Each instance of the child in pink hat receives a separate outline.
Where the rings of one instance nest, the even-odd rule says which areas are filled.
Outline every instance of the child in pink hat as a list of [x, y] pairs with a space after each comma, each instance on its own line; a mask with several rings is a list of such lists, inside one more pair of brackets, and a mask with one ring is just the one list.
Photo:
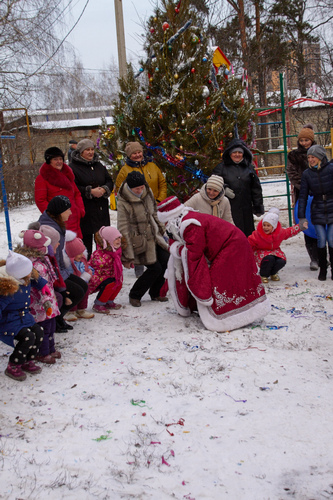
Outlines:
[[116, 304], [114, 300], [122, 288], [123, 278], [123, 272], [121, 260], [122, 249], [121, 248], [121, 234], [116, 227], [109, 226], [103, 226], [95, 235], [95, 239], [97, 248], [93, 253], [89, 261], [89, 265], [94, 269], [94, 274], [89, 283], [89, 294], [98, 292], [93, 308], [94, 312], [109, 314], [111, 310], [117, 310], [121, 308], [121, 304]]
[[40, 346], [38, 354], [35, 358], [40, 362], [48, 364], [54, 364], [57, 359], [61, 358], [61, 353], [56, 349], [54, 336], [56, 328], [56, 317], [60, 315], [58, 304], [54, 289], [54, 284], [57, 278], [50, 260], [47, 254], [51, 239], [38, 230], [29, 229], [21, 232], [19, 236], [23, 238], [23, 245], [18, 246], [15, 251], [31, 260], [34, 268], [39, 274], [43, 278], [47, 281], [48, 289], [48, 294], [44, 295], [42, 291], [35, 288], [31, 288], [31, 298], [30, 311], [36, 322], [39, 326], [43, 328], [43, 340]]
[[[76, 236], [76, 233], [67, 230], [65, 239], [66, 239], [65, 245], [64, 260], [66, 267], [70, 272], [84, 280], [87, 284], [89, 282], [93, 274], [91, 269], [89, 268], [86, 256], [87, 256], [87, 250], [82, 240]], [[95, 315], [87, 309], [89, 292], [88, 288], [82, 300], [75, 307], [65, 315], [64, 319], [68, 321], [75, 321], [79, 318], [88, 319], [92, 319]]]

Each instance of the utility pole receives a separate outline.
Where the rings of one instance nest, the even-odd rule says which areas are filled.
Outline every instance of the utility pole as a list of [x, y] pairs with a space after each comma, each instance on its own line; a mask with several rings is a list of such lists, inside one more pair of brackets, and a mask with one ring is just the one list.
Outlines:
[[126, 53], [125, 44], [124, 25], [122, 4], [122, 0], [114, 0], [115, 9], [116, 27], [117, 37], [118, 57], [119, 71], [119, 75], [122, 79], [125, 77], [127, 72], [126, 63]]

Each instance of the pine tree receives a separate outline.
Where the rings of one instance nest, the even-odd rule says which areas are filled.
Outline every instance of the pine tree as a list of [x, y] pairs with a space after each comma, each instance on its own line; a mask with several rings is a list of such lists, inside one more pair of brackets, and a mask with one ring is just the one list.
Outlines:
[[217, 75], [212, 62], [212, 52], [198, 13], [188, 0], [181, 0], [176, 4], [169, 0], [163, 0], [163, 9], [157, 8], [148, 21], [145, 48], [147, 59], [141, 62], [140, 70], [135, 74], [131, 65], [128, 66], [127, 77], [119, 80], [120, 90], [118, 99], [114, 104], [114, 125], [108, 128], [104, 125], [101, 131], [99, 146], [102, 155], [106, 161], [115, 162], [120, 166], [124, 159], [123, 152], [126, 142], [138, 139], [166, 175], [170, 194], [174, 193], [181, 199], [187, 198], [191, 192], [200, 186], [220, 160], [223, 149], [236, 136], [247, 137], [248, 142], [252, 140], [249, 124], [252, 116], [252, 108], [243, 96], [244, 90], [239, 79], [225, 75], [224, 67]]

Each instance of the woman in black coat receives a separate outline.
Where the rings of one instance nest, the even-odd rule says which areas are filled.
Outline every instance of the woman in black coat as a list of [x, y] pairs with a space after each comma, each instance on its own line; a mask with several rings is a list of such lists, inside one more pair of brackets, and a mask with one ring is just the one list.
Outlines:
[[319, 145], [313, 145], [308, 149], [307, 154], [309, 164], [309, 168], [303, 172], [301, 179], [298, 210], [299, 224], [302, 230], [306, 220], [305, 215], [308, 196], [310, 192], [313, 196], [311, 207], [311, 221], [316, 230], [320, 273], [318, 277], [320, 281], [326, 280], [327, 268], [327, 256], [326, 241], [328, 242], [331, 267], [333, 270], [333, 165], [327, 158], [325, 149]]
[[[287, 166], [287, 172], [290, 182], [293, 187], [293, 198], [294, 204], [298, 201], [302, 174], [308, 167], [307, 151], [311, 146], [316, 144], [315, 139], [314, 132], [312, 124], [306, 124], [300, 131], [298, 135], [297, 148], [292, 150], [288, 153]], [[318, 270], [319, 265], [318, 260], [317, 239], [309, 236], [304, 233], [304, 238], [305, 244], [310, 260], [310, 270], [314, 271]]]
[[94, 149], [94, 142], [88, 139], [83, 139], [77, 145], [76, 150], [72, 152], [70, 166], [74, 172], [76, 184], [81, 193], [85, 208], [85, 215], [81, 220], [82, 239], [88, 251], [88, 260], [92, 252], [93, 236], [101, 227], [110, 225], [109, 206], [109, 197], [113, 189], [113, 181], [107, 170], [98, 159]]
[[[261, 185], [258, 177], [252, 164], [253, 157], [251, 152], [247, 147], [244, 142], [238, 139], [234, 139], [225, 150], [222, 156], [222, 162], [215, 167], [212, 173], [223, 177], [226, 190], [226, 196], [230, 198], [230, 202], [232, 215], [235, 225], [248, 237], [254, 230], [253, 213], [258, 216], [262, 215], [264, 212], [263, 198]], [[230, 189], [232, 191], [230, 196]]]

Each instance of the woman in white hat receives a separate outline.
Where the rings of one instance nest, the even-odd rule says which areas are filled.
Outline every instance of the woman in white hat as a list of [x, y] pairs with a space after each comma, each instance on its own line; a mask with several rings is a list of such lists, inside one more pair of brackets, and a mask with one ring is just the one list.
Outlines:
[[228, 199], [225, 195], [224, 184], [223, 178], [213, 174], [202, 187], [199, 192], [186, 201], [185, 205], [203, 213], [216, 216], [232, 224], [234, 224], [231, 212], [230, 203]]

